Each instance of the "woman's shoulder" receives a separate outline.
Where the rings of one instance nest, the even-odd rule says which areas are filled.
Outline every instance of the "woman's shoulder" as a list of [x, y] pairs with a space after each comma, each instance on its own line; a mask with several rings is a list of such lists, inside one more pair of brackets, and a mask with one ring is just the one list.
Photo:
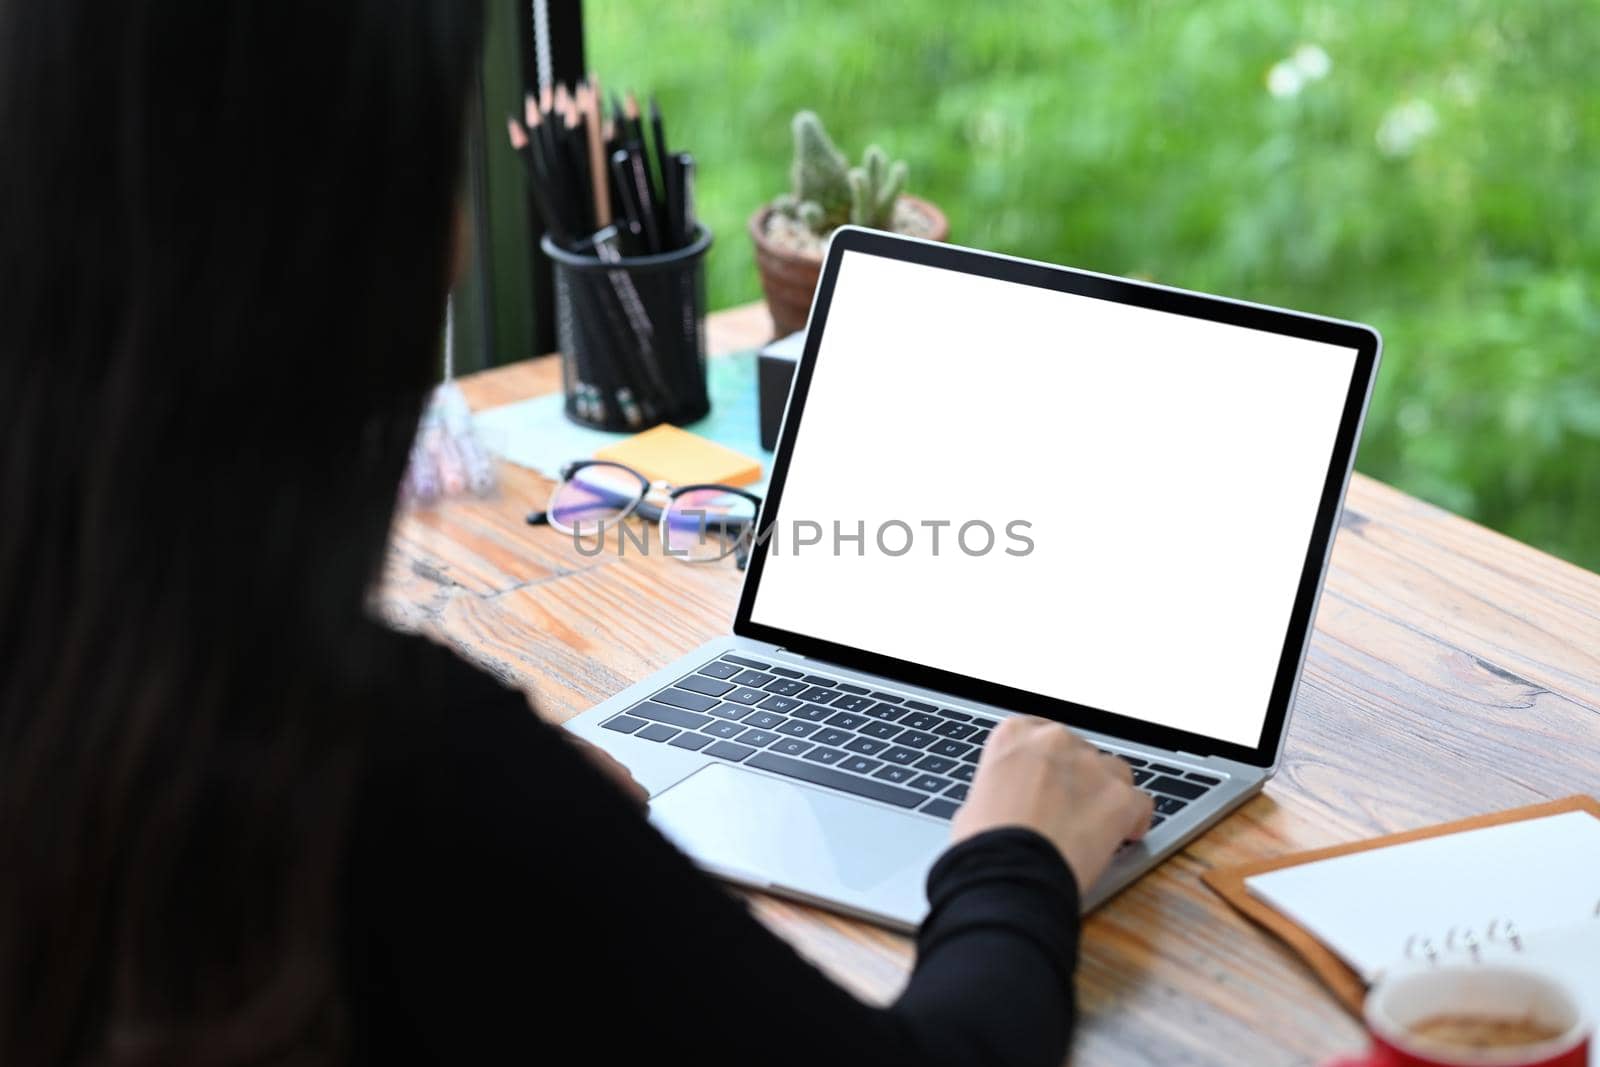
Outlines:
[[376, 640], [390, 690], [410, 696], [416, 702], [462, 701], [471, 702], [493, 701], [520, 695], [510, 682], [499, 677], [491, 669], [469, 661], [459, 652], [424, 635], [388, 630], [374, 624], [378, 632]]
[[354, 800], [346, 854], [355, 892], [364, 896], [375, 884], [393, 886], [402, 877], [408, 887], [403, 897], [453, 902], [457, 890], [447, 872], [490, 870], [525, 843], [532, 828], [549, 819], [580, 774], [571, 745], [538, 717], [526, 695], [448, 648], [425, 638], [397, 634], [391, 645], [396, 664], [367, 735], [365, 757]]
[[508, 746], [515, 749], [538, 744], [552, 732], [538, 718], [528, 697], [512, 684], [446, 646], [424, 636], [394, 632], [381, 636], [385, 666], [379, 701], [368, 743], [371, 762], [377, 770], [414, 763], [412, 774], [464, 759], [482, 758]]

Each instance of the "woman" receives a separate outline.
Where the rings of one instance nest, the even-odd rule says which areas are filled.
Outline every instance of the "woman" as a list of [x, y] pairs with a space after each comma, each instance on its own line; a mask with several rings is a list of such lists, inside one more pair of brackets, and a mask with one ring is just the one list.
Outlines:
[[430, 380], [454, 240], [463, 123], [481, 27], [476, 5], [456, 0], [213, 0], [172, 5], [0, 1], [0, 205], [0, 322], [0, 1033], [0, 1063], [100, 1064], [581, 1061], [735, 1063], [1058, 1063], [1069, 1036], [1078, 893], [1149, 816], [1123, 768], [1052, 724], [1020, 718], [997, 731], [929, 886], [932, 905], [909, 986], [890, 1008], [865, 1007], [805, 964], [649, 828], [622, 772], [539, 722], [520, 697], [433, 643], [387, 631], [367, 615], [404, 460]]

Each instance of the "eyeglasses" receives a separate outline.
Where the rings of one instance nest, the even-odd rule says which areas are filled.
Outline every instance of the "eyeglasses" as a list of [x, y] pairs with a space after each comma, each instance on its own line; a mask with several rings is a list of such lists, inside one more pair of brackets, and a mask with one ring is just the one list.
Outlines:
[[740, 488], [712, 483], [673, 487], [663, 481], [652, 482], [633, 468], [612, 461], [582, 460], [565, 464], [545, 510], [527, 515], [529, 525], [544, 525], [578, 537], [603, 535], [633, 515], [658, 523], [661, 547], [672, 557], [691, 563], [708, 563], [734, 554], [741, 571], [746, 565], [761, 498]]

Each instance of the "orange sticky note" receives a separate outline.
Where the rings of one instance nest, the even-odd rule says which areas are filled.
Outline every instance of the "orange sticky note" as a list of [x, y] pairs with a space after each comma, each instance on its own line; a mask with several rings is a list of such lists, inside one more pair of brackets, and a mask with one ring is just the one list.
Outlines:
[[625, 464], [652, 480], [664, 481], [675, 487], [706, 483], [739, 486], [750, 484], [759, 479], [762, 470], [759, 462], [724, 446], [669, 424], [663, 424], [596, 451], [594, 458]]

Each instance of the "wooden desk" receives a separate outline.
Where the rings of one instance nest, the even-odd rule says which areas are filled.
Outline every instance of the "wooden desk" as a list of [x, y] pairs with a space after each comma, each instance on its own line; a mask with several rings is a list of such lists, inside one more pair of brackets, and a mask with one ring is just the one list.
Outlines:
[[[1600, 792], [1600, 578], [1359, 475], [1351, 486], [1281, 771], [1256, 799], [1091, 917], [1085, 930], [1079, 979], [1082, 1020], [1072, 1060], [1078, 1064], [1312, 1064], [1361, 1044], [1360, 1031], [1294, 956], [1220, 903], [1197, 879], [1209, 867], [1392, 832], [1579, 792]], [[689, 566], [664, 558], [581, 557], [559, 533], [525, 526], [523, 513], [543, 504], [550, 483], [525, 469], [503, 466], [501, 495], [407, 514], [396, 528], [383, 607], [400, 625], [428, 630], [530, 695], [549, 719], [562, 722], [728, 628], [741, 578], [734, 566]], [[897, 993], [913, 954], [908, 939], [806, 907], [755, 894], [751, 904], [761, 919], [861, 997], [882, 1002]], [[546, 358], [485, 372], [462, 382], [474, 407], [497, 405], [560, 388], [556, 360]], [[712, 351], [754, 347], [770, 333], [764, 309], [752, 305], [711, 316]]]

